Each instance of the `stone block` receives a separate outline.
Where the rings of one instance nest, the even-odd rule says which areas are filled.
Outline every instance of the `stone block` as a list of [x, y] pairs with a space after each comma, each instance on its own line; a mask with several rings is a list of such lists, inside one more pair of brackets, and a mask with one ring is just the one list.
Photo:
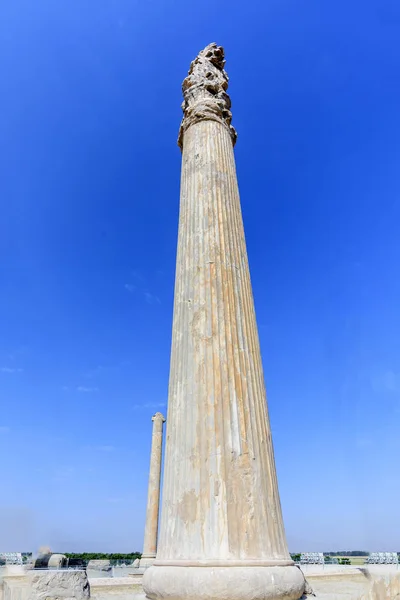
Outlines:
[[92, 559], [94, 560], [90, 560], [87, 566], [87, 569], [95, 570], [100, 571], [111, 571], [112, 566], [111, 568], [110, 560]]
[[31, 572], [30, 579], [28, 600], [88, 600], [90, 597], [90, 587], [86, 572], [82, 571], [47, 571], [39, 573]]

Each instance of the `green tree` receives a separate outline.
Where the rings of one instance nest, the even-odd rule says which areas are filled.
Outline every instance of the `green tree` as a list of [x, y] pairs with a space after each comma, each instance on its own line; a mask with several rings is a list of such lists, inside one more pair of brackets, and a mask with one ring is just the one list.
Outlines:
[[110, 560], [111, 564], [122, 563], [130, 564], [137, 558], [141, 558], [141, 552], [121, 553], [104, 553], [84, 552], [82, 553], [64, 553], [66, 557], [70, 559], [81, 560], [87, 565], [90, 560]]
[[294, 562], [299, 562], [301, 557], [301, 554], [299, 553], [293, 553], [295, 554], [291, 554], [291, 557]]

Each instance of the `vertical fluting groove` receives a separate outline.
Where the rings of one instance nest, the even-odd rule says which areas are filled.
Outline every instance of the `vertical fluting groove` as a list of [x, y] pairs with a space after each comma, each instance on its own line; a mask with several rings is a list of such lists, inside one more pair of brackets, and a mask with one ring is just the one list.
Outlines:
[[[224, 204], [225, 194], [222, 195], [222, 179], [220, 174], [219, 176], [220, 180], [217, 185], [219, 205], [218, 210], [218, 219], [222, 242], [222, 246], [219, 259], [219, 263], [221, 268], [221, 279], [223, 292], [225, 315], [223, 323], [224, 347], [225, 357], [221, 357], [221, 362], [226, 363], [227, 377], [227, 389], [228, 411], [230, 427], [230, 448], [227, 449], [231, 455], [231, 459], [228, 463], [227, 478], [228, 494], [230, 494], [232, 489], [232, 454], [240, 455], [240, 442], [237, 438], [239, 432], [237, 422], [238, 421], [237, 414], [233, 405], [234, 401], [232, 397], [232, 382], [234, 378], [232, 347], [232, 335], [231, 326], [233, 314], [231, 308], [231, 299], [229, 294], [228, 277], [228, 270], [225, 260], [229, 251], [229, 247], [227, 243], [227, 233], [225, 229], [225, 208]], [[228, 537], [228, 542], [229, 550], [234, 555], [233, 549], [238, 545], [237, 534], [237, 528], [228, 525], [237, 523], [238, 517], [236, 498], [235, 500], [227, 505]], [[215, 160], [222, 155], [222, 149], [220, 136], [216, 135], [214, 140], [216, 144], [215, 156]], [[233, 419], [236, 424], [234, 432], [232, 428]]]
[[[214, 411], [215, 395], [215, 387], [213, 375], [213, 331], [212, 276], [211, 269], [213, 238], [209, 211], [212, 200], [212, 195], [213, 183], [208, 172], [207, 191], [207, 201], [204, 208], [205, 230], [204, 238], [205, 242], [204, 266], [205, 276], [206, 313], [207, 321], [207, 342], [205, 347], [206, 355], [207, 399], [207, 416], [205, 434], [208, 437], [210, 445], [209, 450], [209, 463], [208, 467], [210, 480], [208, 492], [205, 500], [210, 509], [208, 526], [212, 532], [213, 530], [217, 539], [217, 524], [215, 521], [215, 505], [213, 510], [212, 496], [215, 485], [215, 477], [216, 471], [215, 467], [217, 459], [216, 454], [216, 435], [212, 435], [216, 428]], [[207, 155], [210, 156], [212, 149], [210, 145], [210, 140], [207, 136]], [[208, 553], [211, 549], [209, 546], [209, 538], [207, 538], [207, 544], [205, 548]]]
[[[202, 550], [205, 551], [205, 545], [204, 530], [207, 523], [202, 519], [203, 513], [210, 517], [210, 511], [203, 512], [204, 503], [207, 503], [202, 492], [203, 488], [207, 489], [206, 473], [209, 468], [210, 454], [209, 441], [207, 438], [206, 433], [209, 399], [208, 395], [207, 344], [207, 314], [206, 289], [207, 285], [205, 263], [205, 254], [206, 246], [205, 242], [206, 234], [205, 211], [206, 198], [208, 183], [207, 179], [208, 165], [203, 165], [204, 172], [201, 181], [201, 191], [198, 195], [201, 211], [198, 224], [199, 248], [200, 248], [197, 265], [197, 269], [199, 274], [199, 306], [198, 337], [198, 343], [200, 351], [200, 365], [198, 383], [200, 388], [198, 395], [200, 402], [204, 403], [205, 414], [203, 419], [198, 420], [200, 432], [201, 447], [206, 449], [205, 456], [205, 463], [200, 470], [200, 484], [199, 488], [200, 506], [199, 505], [200, 513], [199, 517], [200, 523], [200, 535], [202, 543]], [[208, 161], [207, 151], [206, 153], [206, 161]], [[200, 134], [199, 130], [195, 133]]]
[[[222, 339], [223, 347], [220, 351], [223, 350], [228, 359], [229, 346], [228, 325], [230, 317], [230, 312], [229, 299], [226, 288], [226, 271], [225, 266], [221, 257], [226, 256], [226, 250], [225, 233], [221, 217], [222, 213], [222, 202], [220, 186], [216, 186], [217, 206], [217, 212], [218, 226], [220, 238], [220, 251], [218, 259], [218, 263], [220, 275], [222, 302], [222, 309], [223, 317], [222, 326], [219, 327]], [[223, 366], [223, 370], [226, 375], [226, 386], [227, 392], [226, 411], [229, 416], [229, 420], [224, 419], [225, 422], [228, 421], [228, 449], [229, 453], [234, 447], [234, 438], [232, 428], [232, 415], [230, 391], [229, 387], [230, 381], [230, 373], [228, 361], [222, 361], [220, 355], [220, 362]], [[220, 150], [217, 138], [215, 151], [217, 156]]]
[[[190, 477], [190, 462], [193, 451], [192, 443], [196, 432], [192, 429], [196, 422], [194, 401], [195, 397], [193, 386], [189, 380], [193, 373], [193, 356], [194, 348], [191, 334], [193, 317], [196, 308], [195, 279], [193, 275], [193, 268], [196, 258], [196, 252], [195, 223], [197, 216], [198, 203], [196, 202], [197, 188], [197, 181], [193, 174], [193, 158], [190, 153], [185, 152], [188, 182], [188, 219], [187, 226], [189, 251], [186, 255], [183, 248], [185, 273], [184, 277], [185, 289], [185, 302], [184, 306], [185, 316], [182, 333], [189, 343], [185, 349], [185, 388], [182, 400], [186, 403], [182, 414], [184, 418], [183, 427], [185, 434], [183, 457], [184, 461], [182, 475], [183, 479], [180, 483], [179, 495], [176, 500], [178, 505], [182, 497], [181, 490], [185, 488], [186, 481], [192, 481], [192, 486], [196, 485]], [[188, 551], [187, 542], [184, 536], [184, 522], [180, 515], [178, 521], [182, 532], [180, 552], [186, 555]], [[196, 456], [191, 459], [196, 462]]]
[[[229, 153], [233, 151], [230, 139], [228, 141], [224, 131], [223, 140], [223, 151], [224, 167], [227, 173], [227, 197], [229, 204], [227, 211], [230, 218], [225, 220], [229, 223], [228, 231], [230, 243], [231, 267], [232, 286], [234, 303], [234, 310], [236, 326], [236, 344], [237, 368], [240, 375], [238, 380], [242, 402], [239, 405], [241, 409], [241, 415], [244, 426], [244, 433], [248, 452], [248, 437], [249, 425], [246, 421], [244, 406], [246, 402], [247, 396], [246, 376], [242, 371], [243, 363], [241, 349], [244, 343], [242, 325], [242, 315], [239, 304], [240, 298], [241, 274], [238, 273], [239, 267], [238, 252], [239, 232], [235, 225], [234, 215], [235, 217], [237, 199], [235, 190], [232, 184], [229, 172]], [[227, 148], [227, 140], [231, 146]]]
[[[241, 342], [240, 338], [241, 316], [238, 304], [240, 296], [240, 285], [241, 281], [238, 272], [238, 258], [235, 251], [237, 246], [238, 231], [236, 230], [234, 218], [236, 207], [237, 198], [229, 174], [229, 152], [232, 148], [227, 148], [226, 140], [226, 136], [222, 134], [222, 154], [224, 170], [226, 171], [226, 197], [225, 202], [227, 233], [229, 248], [230, 277], [231, 283], [230, 288], [232, 292], [233, 322], [235, 323], [233, 343], [235, 347], [235, 370], [237, 374], [236, 385], [237, 402], [240, 414], [242, 439], [242, 444], [241, 465], [246, 471], [249, 469], [248, 432], [248, 425], [246, 422], [246, 414], [245, 405], [249, 403], [248, 393], [247, 392], [245, 375], [242, 371], [242, 368], [240, 352]], [[251, 524], [251, 514], [250, 505], [243, 506], [241, 512], [245, 514], [247, 523], [246, 528], [246, 534], [242, 540], [239, 540], [240, 552], [247, 553], [248, 537], [253, 532], [249, 531]]]
[[[180, 227], [182, 228], [181, 235], [179, 240], [180, 246], [178, 254], [180, 283], [177, 295], [177, 301], [179, 304], [179, 319], [174, 327], [175, 352], [177, 356], [175, 368], [171, 375], [174, 379], [175, 419], [184, 408], [181, 404], [182, 398], [185, 394], [187, 366], [186, 360], [187, 352], [186, 344], [187, 340], [177, 328], [181, 323], [185, 323], [186, 316], [185, 307], [185, 296], [184, 283], [186, 279], [185, 274], [185, 262], [184, 249], [188, 244], [188, 226], [189, 210], [188, 203], [191, 195], [188, 189], [188, 169], [187, 160], [185, 156], [182, 157], [182, 170], [184, 178], [182, 182], [180, 211], [181, 209], [181, 217]], [[171, 472], [174, 488], [174, 492], [172, 500], [171, 513], [178, 500], [181, 483], [184, 478], [184, 462], [178, 461], [175, 454], [174, 461], [176, 463], [175, 472], [175, 478]], [[175, 426], [175, 435], [180, 445], [186, 445], [186, 429], [181, 429]], [[171, 528], [173, 536], [180, 537], [181, 533], [181, 524], [179, 519], [176, 519], [168, 525]]]
[[[212, 355], [213, 377], [214, 401], [213, 410], [215, 434], [216, 439], [215, 443], [214, 486], [214, 496], [216, 499], [214, 512], [215, 512], [214, 518], [216, 522], [215, 529], [217, 532], [217, 540], [216, 544], [218, 553], [225, 550], [220, 546], [223, 546], [226, 519], [225, 496], [225, 491], [222, 484], [222, 479], [225, 480], [225, 468], [224, 451], [225, 437], [223, 427], [223, 417], [221, 411], [222, 395], [220, 359], [216, 364], [216, 352], [219, 351], [219, 341], [218, 330], [219, 332], [218, 280], [216, 276], [216, 270], [219, 259], [218, 222], [216, 211], [216, 198], [215, 193], [216, 187], [214, 179], [211, 186], [211, 201], [209, 204], [209, 225], [212, 230], [212, 251], [210, 255], [210, 276], [212, 300], [211, 304], [212, 308], [211, 322], [212, 328]], [[215, 154], [215, 140], [212, 139], [212, 150]], [[219, 519], [219, 514], [222, 514], [222, 519]]]
[[[217, 347], [215, 351], [218, 352], [219, 361], [218, 359], [220, 387], [219, 388], [220, 396], [218, 400], [221, 436], [220, 444], [221, 456], [221, 491], [223, 494], [223, 499], [221, 499], [221, 513], [223, 510], [223, 526], [225, 534], [227, 536], [228, 526], [227, 522], [228, 516], [228, 510], [226, 498], [227, 494], [226, 485], [228, 474], [227, 465], [225, 456], [229, 446], [230, 450], [230, 437], [226, 435], [226, 420], [224, 417], [225, 411], [223, 391], [228, 384], [225, 362], [221, 360], [221, 353], [224, 352], [226, 339], [224, 338], [222, 329], [218, 324], [225, 321], [224, 298], [224, 290], [221, 264], [222, 244], [220, 226], [220, 205], [219, 186], [215, 185], [213, 191], [213, 210], [215, 215], [214, 222], [216, 242], [215, 255], [215, 282], [217, 301], [217, 314], [216, 329]], [[229, 553], [229, 537], [225, 551]]]
[[[212, 256], [212, 235], [209, 216], [210, 200], [213, 184], [210, 166], [210, 159], [212, 152], [210, 136], [206, 136], [205, 142], [206, 154], [206, 161], [203, 179], [204, 186], [203, 193], [203, 201], [204, 205], [203, 220], [204, 229], [203, 236], [204, 244], [203, 259], [205, 304], [205, 316], [206, 320], [204, 345], [205, 355], [205, 376], [206, 380], [205, 391], [206, 416], [204, 434], [205, 438], [204, 445], [208, 454], [205, 476], [207, 479], [207, 469], [209, 476], [208, 492], [202, 502], [206, 504], [205, 509], [209, 506], [209, 522], [202, 526], [216, 531], [214, 520], [214, 512], [212, 508], [212, 494], [215, 481], [215, 466], [216, 458], [215, 429], [214, 413], [215, 389], [213, 380], [212, 357], [212, 302], [211, 298], [212, 290], [210, 263]], [[203, 543], [206, 551], [210, 552], [209, 536], [207, 536], [207, 544]]]
[[[185, 177], [185, 189], [186, 197], [181, 199], [184, 204], [185, 218], [183, 225], [186, 237], [185, 242], [181, 249], [180, 257], [181, 279], [180, 297], [181, 309], [181, 321], [178, 325], [179, 329], [174, 334], [179, 337], [181, 352], [179, 356], [179, 363], [177, 367], [175, 384], [176, 394], [180, 396], [177, 408], [185, 421], [192, 406], [188, 397], [188, 375], [190, 371], [189, 360], [189, 337], [183, 333], [189, 327], [190, 312], [189, 307], [190, 293], [186, 288], [188, 264], [192, 257], [191, 234], [192, 205], [194, 194], [194, 190], [190, 188], [194, 183], [190, 173], [190, 165], [188, 155], [184, 153], [183, 158]], [[175, 485], [174, 508], [176, 509], [187, 474], [187, 467], [185, 455], [190, 435], [187, 427], [177, 427], [185, 453], [176, 460], [177, 475]], [[173, 521], [176, 528], [176, 536], [179, 540], [183, 534], [183, 525], [181, 519], [177, 518]], [[179, 548], [178, 553], [184, 552], [184, 548]], [[179, 420], [179, 413], [175, 417]]]
[[[182, 320], [179, 325], [180, 329], [179, 333], [186, 342], [181, 344], [183, 353], [180, 358], [182, 367], [181, 380], [181, 400], [180, 415], [182, 415], [184, 423], [189, 420], [188, 425], [183, 427], [176, 426], [181, 431], [183, 451], [180, 456], [177, 466], [180, 478], [176, 481], [177, 487], [177, 492], [174, 501], [174, 507], [176, 511], [187, 476], [187, 449], [190, 438], [190, 434], [188, 430], [192, 421], [188, 416], [192, 408], [188, 388], [188, 376], [191, 367], [189, 363], [190, 357], [189, 347], [190, 339], [186, 332], [188, 331], [191, 312], [190, 308], [191, 294], [190, 289], [187, 289], [188, 277], [188, 264], [192, 259], [194, 247], [191, 242], [191, 231], [192, 205], [194, 194], [192, 187], [194, 183], [190, 173], [190, 167], [189, 156], [184, 151], [183, 158], [185, 165], [185, 171], [187, 196], [185, 200], [186, 206], [187, 216], [185, 224], [186, 237], [186, 248], [183, 246], [181, 255], [182, 267], [182, 287], [181, 292], [182, 314]], [[177, 530], [176, 540], [184, 538], [184, 525], [178, 515], [175, 519]], [[186, 549], [183, 544], [177, 550], [179, 556], [185, 555]], [[177, 414], [177, 425], [179, 422], [180, 418]]]
[[[224, 527], [226, 534], [226, 553], [230, 554], [230, 541], [231, 533], [229, 529], [229, 512], [236, 512], [236, 505], [228, 504], [227, 499], [229, 494], [230, 466], [229, 460], [233, 446], [231, 419], [225, 416], [231, 417], [231, 407], [229, 387], [230, 374], [227, 361], [223, 359], [228, 354], [228, 336], [226, 327], [230, 317], [229, 308], [229, 300], [226, 293], [226, 282], [225, 271], [222, 259], [226, 252], [224, 231], [221, 217], [222, 213], [221, 188], [216, 181], [215, 190], [215, 209], [216, 213], [215, 226], [218, 233], [218, 252], [215, 257], [216, 265], [216, 285], [219, 292], [218, 301], [218, 319], [216, 326], [218, 330], [218, 361], [220, 373], [221, 386], [220, 390], [221, 396], [219, 400], [223, 435], [221, 442], [221, 450], [223, 463], [224, 501]], [[219, 148], [219, 139], [214, 137], [214, 148], [215, 156], [218, 156]], [[229, 390], [226, 395], [223, 390]]]
[[[191, 374], [187, 375], [192, 377], [192, 390], [190, 419], [196, 427], [194, 428], [192, 442], [195, 446], [194, 464], [196, 464], [195, 479], [191, 485], [197, 495], [195, 534], [201, 539], [200, 531], [202, 524], [200, 520], [201, 506], [200, 492], [202, 487], [202, 471], [199, 450], [202, 446], [202, 442], [201, 403], [201, 384], [199, 380], [199, 366], [202, 362], [201, 347], [195, 337], [197, 315], [201, 307], [201, 269], [199, 273], [200, 251], [200, 244], [202, 237], [199, 231], [199, 225], [201, 221], [201, 205], [202, 183], [201, 178], [197, 176], [199, 170], [196, 164], [197, 158], [190, 151], [190, 173], [193, 181], [192, 198], [193, 205], [192, 210], [193, 219], [191, 223], [191, 235], [193, 242], [193, 251], [191, 267], [191, 285], [193, 294], [192, 313], [188, 328], [188, 334], [191, 340]], [[200, 142], [200, 131], [195, 129], [193, 132], [195, 148]], [[204, 551], [201, 545], [196, 549], [201, 555]], [[187, 551], [191, 552], [189, 546], [190, 541], [186, 540]], [[188, 461], [188, 468], [187, 477], [190, 478], [190, 465]]]
[[[182, 384], [180, 413], [187, 424], [183, 427], [177, 427], [181, 432], [183, 448], [183, 455], [181, 452], [179, 468], [180, 478], [177, 482], [178, 486], [175, 501], [175, 511], [178, 504], [189, 473], [189, 467], [187, 461], [187, 456], [191, 435], [190, 428], [194, 421], [192, 413], [193, 409], [191, 396], [189, 392], [189, 375], [192, 369], [191, 361], [192, 357], [191, 346], [191, 338], [187, 335], [193, 310], [193, 296], [188, 279], [190, 275], [190, 265], [193, 259], [195, 244], [192, 233], [192, 225], [193, 211], [196, 192], [195, 187], [195, 181], [191, 173], [192, 167], [189, 154], [185, 153], [187, 201], [186, 202], [187, 218], [185, 223], [187, 236], [186, 247], [183, 247], [181, 256], [183, 273], [182, 280], [182, 328], [179, 333], [183, 336], [186, 344], [181, 344], [183, 351], [183, 355], [180, 360], [183, 368], [181, 379]], [[177, 528], [177, 539], [184, 539], [184, 524], [181, 518], [176, 518]], [[186, 555], [186, 543], [178, 549], [179, 555]]]
[[[188, 306], [189, 299], [185, 284], [187, 280], [187, 259], [191, 257], [190, 232], [191, 202], [193, 198], [193, 194], [189, 184], [192, 180], [189, 173], [189, 164], [187, 155], [185, 153], [182, 158], [184, 164], [185, 182], [185, 197], [182, 198], [185, 219], [182, 225], [184, 227], [186, 238], [180, 254], [181, 284], [180, 291], [181, 319], [181, 323], [177, 324], [183, 328], [175, 332], [175, 335], [180, 336], [180, 344], [181, 352], [179, 356], [179, 365], [176, 372], [179, 377], [175, 382], [176, 395], [180, 392], [179, 407], [177, 403], [177, 410], [186, 417], [186, 413], [191, 407], [182, 403], [187, 396], [188, 378], [189, 367], [188, 362], [189, 353], [188, 350], [189, 338], [182, 333], [188, 326], [188, 320], [190, 316], [190, 312]], [[176, 511], [176, 506], [179, 501], [180, 493], [186, 477], [186, 463], [181, 456], [179, 461], [177, 456], [176, 461], [177, 479], [175, 483], [174, 508]], [[179, 539], [183, 536], [183, 525], [180, 518], [175, 518], [173, 526], [176, 530], [176, 538]], [[178, 427], [181, 438], [181, 443], [186, 450], [188, 440], [188, 434], [187, 427], [182, 428]], [[178, 551], [180, 556], [184, 549], [179, 547]], [[180, 418], [177, 414], [176, 419]]]
[[[214, 185], [212, 191], [212, 200], [213, 222], [215, 230], [215, 248], [214, 252], [215, 268], [215, 290], [217, 311], [214, 336], [213, 340], [214, 350], [214, 355], [218, 355], [217, 362], [217, 372], [216, 376], [219, 380], [218, 415], [221, 435], [220, 444], [221, 467], [220, 474], [220, 485], [223, 496], [220, 501], [223, 532], [226, 536], [228, 532], [228, 527], [227, 523], [228, 513], [226, 484], [228, 477], [227, 462], [225, 457], [231, 446], [231, 436], [226, 434], [227, 421], [224, 417], [226, 411], [224, 390], [228, 384], [228, 380], [225, 361], [221, 360], [221, 353], [225, 351], [226, 345], [226, 338], [220, 323], [225, 323], [225, 294], [224, 283], [221, 265], [221, 257], [223, 250], [223, 232], [221, 235], [220, 216], [220, 203], [219, 185]], [[225, 552], [229, 554], [229, 540], [228, 538]], [[216, 152], [215, 141], [214, 139], [214, 152]], [[229, 403], [228, 405], [228, 415], [229, 413]]]
[[[232, 432], [232, 441], [236, 440], [236, 445], [232, 444], [233, 451], [239, 456], [242, 454], [242, 439], [240, 427], [240, 422], [239, 409], [236, 392], [236, 367], [234, 349], [235, 325], [234, 302], [232, 286], [232, 276], [231, 265], [232, 261], [230, 240], [229, 233], [229, 227], [227, 227], [227, 198], [226, 189], [224, 195], [221, 199], [221, 223], [224, 234], [224, 252], [221, 259], [223, 265], [224, 279], [228, 310], [228, 317], [225, 323], [225, 327], [227, 343], [228, 369], [230, 365], [230, 379], [229, 392], [231, 412], [235, 426], [235, 436]], [[218, 145], [217, 157], [221, 159], [223, 155], [222, 136], [218, 135], [216, 137]], [[220, 160], [218, 165], [220, 169]]]
[[[233, 484], [235, 466], [231, 463], [233, 458], [240, 456], [242, 446], [240, 437], [239, 418], [237, 407], [237, 401], [235, 379], [236, 373], [233, 349], [233, 335], [232, 326], [234, 315], [232, 302], [230, 274], [231, 264], [231, 250], [229, 240], [229, 230], [226, 226], [227, 211], [226, 206], [226, 175], [220, 164], [223, 157], [223, 148], [221, 136], [215, 136], [217, 141], [216, 158], [217, 165], [220, 170], [218, 183], [219, 197], [219, 221], [223, 242], [223, 246], [220, 258], [223, 277], [224, 300], [227, 308], [227, 315], [224, 324], [226, 357], [228, 365], [228, 386], [229, 408], [232, 417], [235, 421], [235, 431], [231, 432], [232, 443], [230, 451], [231, 455], [228, 473], [228, 493], [232, 493], [235, 488]], [[240, 517], [240, 507], [238, 507], [237, 496], [228, 507], [228, 525], [229, 549], [233, 555], [239, 543], [237, 527], [235, 525]]]
[[[210, 521], [209, 526], [211, 530], [215, 532], [215, 545], [219, 550], [220, 539], [217, 514], [219, 505], [219, 489], [215, 486], [219, 486], [218, 477], [218, 465], [220, 450], [218, 447], [218, 441], [221, 435], [219, 431], [219, 424], [216, 418], [216, 391], [214, 353], [214, 324], [215, 314], [214, 299], [215, 291], [214, 289], [215, 281], [213, 277], [215, 260], [215, 236], [214, 221], [212, 213], [214, 198], [214, 191], [215, 187], [213, 178], [209, 176], [209, 186], [207, 208], [206, 212], [207, 228], [207, 233], [206, 244], [207, 248], [206, 265], [206, 270], [208, 278], [209, 308], [210, 313], [209, 318], [209, 332], [210, 340], [207, 345], [208, 353], [208, 360], [207, 362], [210, 375], [209, 382], [211, 393], [211, 402], [209, 406], [209, 426], [207, 429], [207, 434], [211, 439], [212, 444], [210, 456], [210, 471], [212, 474], [210, 487], [208, 497], [209, 506], [214, 508], [210, 512]], [[208, 148], [209, 158], [213, 155], [214, 146], [212, 137], [207, 135], [208, 141]], [[212, 552], [212, 548], [208, 548], [208, 552]], [[212, 175], [212, 168], [209, 173]]]
[[[234, 393], [237, 410], [240, 435], [240, 451], [234, 458], [231, 475], [233, 481], [237, 486], [239, 472], [246, 473], [246, 465], [248, 457], [247, 430], [243, 412], [244, 394], [243, 383], [240, 372], [241, 368], [238, 348], [240, 347], [239, 334], [239, 324], [237, 318], [237, 274], [235, 260], [232, 220], [233, 205], [229, 185], [229, 174], [227, 170], [225, 136], [221, 134], [221, 160], [224, 173], [224, 195], [222, 221], [224, 225], [227, 251], [226, 257], [227, 288], [229, 293], [231, 342], [232, 348], [232, 362]], [[244, 550], [243, 545], [247, 543], [248, 530], [246, 526], [245, 535], [242, 539], [237, 536], [236, 546], [240, 556]], [[243, 507], [239, 500], [236, 504], [237, 518], [243, 518]]]
[[[188, 159], [186, 155], [184, 158], [185, 164], [186, 190], [187, 195], [185, 199], [185, 220], [184, 224], [186, 236], [186, 240], [185, 245], [182, 250], [180, 258], [181, 262], [182, 280], [180, 292], [181, 312], [181, 322], [186, 328], [188, 324], [189, 313], [187, 309], [188, 297], [187, 291], [185, 287], [188, 255], [190, 256], [190, 245], [189, 252], [185, 252], [185, 246], [188, 248], [190, 231], [189, 227], [190, 221], [190, 202], [193, 196], [189, 186], [190, 180]], [[177, 402], [177, 410], [185, 416], [189, 406], [184, 404], [184, 399], [187, 395], [187, 377], [189, 370], [187, 358], [189, 356], [188, 347], [189, 341], [187, 337], [183, 336], [184, 343], [180, 343], [182, 352], [179, 357], [179, 366], [177, 370], [180, 379], [175, 382], [176, 393], [180, 395], [179, 404]], [[186, 461], [176, 456], [177, 481], [176, 482], [176, 494], [174, 500], [175, 505], [178, 503], [183, 483], [186, 477]], [[183, 428], [177, 428], [181, 437], [181, 443], [186, 451], [188, 440], [188, 434], [187, 427]], [[177, 537], [180, 538], [183, 533], [183, 527], [180, 519], [175, 519], [174, 525]], [[182, 336], [182, 331], [180, 331], [178, 336]], [[179, 554], [183, 549], [179, 548]]]

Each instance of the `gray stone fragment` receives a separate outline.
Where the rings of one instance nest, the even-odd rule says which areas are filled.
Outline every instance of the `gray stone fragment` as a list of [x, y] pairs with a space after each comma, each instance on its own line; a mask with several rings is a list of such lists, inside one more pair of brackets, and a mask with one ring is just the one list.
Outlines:
[[110, 560], [102, 559], [91, 559], [87, 565], [87, 569], [91, 570], [104, 571], [111, 571], [111, 567]]
[[88, 600], [90, 597], [90, 588], [88, 579], [85, 571], [65, 570], [67, 571], [49, 571], [36, 573], [32, 576], [30, 590], [28, 600], [67, 600]]

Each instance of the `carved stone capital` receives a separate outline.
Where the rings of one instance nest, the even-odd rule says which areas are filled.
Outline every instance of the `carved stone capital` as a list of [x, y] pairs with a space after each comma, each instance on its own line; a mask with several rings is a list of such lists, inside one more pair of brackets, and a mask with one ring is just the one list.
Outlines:
[[154, 414], [152, 418], [152, 421], [161, 420], [163, 422], [167, 421], [166, 420], [162, 413], [158, 412]]
[[203, 120], [214, 120], [226, 126], [230, 133], [233, 145], [235, 144], [237, 137], [236, 129], [231, 125], [232, 115], [230, 109], [231, 105], [230, 96], [226, 93], [229, 78], [224, 69], [225, 62], [223, 48], [215, 43], [211, 43], [192, 61], [188, 75], [183, 82], [182, 89], [184, 100], [182, 104], [182, 109], [184, 114], [179, 131], [178, 144], [183, 149], [183, 139], [185, 131], [193, 124]]

